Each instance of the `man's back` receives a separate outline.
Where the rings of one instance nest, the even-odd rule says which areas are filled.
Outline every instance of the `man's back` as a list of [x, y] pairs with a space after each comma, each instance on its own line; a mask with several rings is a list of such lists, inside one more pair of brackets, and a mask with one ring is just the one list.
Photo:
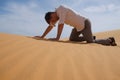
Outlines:
[[61, 6], [56, 9], [57, 14], [59, 17], [59, 24], [63, 24], [64, 23], [76, 28], [78, 31], [82, 30], [84, 28], [84, 24], [85, 18], [81, 16], [71, 9], [68, 8], [63, 6]]

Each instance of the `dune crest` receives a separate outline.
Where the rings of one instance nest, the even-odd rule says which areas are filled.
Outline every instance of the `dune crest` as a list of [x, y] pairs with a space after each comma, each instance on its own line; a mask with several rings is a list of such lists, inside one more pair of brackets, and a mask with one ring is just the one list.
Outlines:
[[102, 38], [112, 36], [116, 39], [118, 46], [112, 47], [114, 46], [105, 46], [98, 44], [96, 44], [76, 43], [64, 40], [58, 41], [42, 40], [38, 40], [28, 37], [15, 35], [9, 34], [0, 33], [0, 80], [120, 80], [120, 30], [117, 30], [113, 31], [94, 34], [97, 35], [97, 38]]

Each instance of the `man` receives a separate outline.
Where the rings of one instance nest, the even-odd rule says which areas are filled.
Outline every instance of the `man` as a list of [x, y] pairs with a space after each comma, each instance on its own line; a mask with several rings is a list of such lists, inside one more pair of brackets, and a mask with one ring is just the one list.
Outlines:
[[[91, 29], [91, 24], [90, 20], [89, 20], [86, 18], [82, 16], [81, 16], [75, 12], [71, 9], [64, 6], [60, 6], [54, 11], [56, 12], [50, 12], [46, 13], [45, 18], [46, 21], [49, 25], [47, 29], [45, 31], [42, 36], [37, 36], [35, 37], [43, 38], [50, 32], [55, 25], [58, 20], [59, 20], [58, 24], [58, 28], [57, 37], [55, 38], [51, 38], [51, 40], [59, 40], [64, 26], [64, 24], [71, 25], [69, 26], [75, 27], [72, 30], [69, 40], [72, 41], [77, 41], [81, 42], [82, 41], [86, 41], [88, 43], [94, 43], [92, 42], [105, 45], [109, 45], [116, 46], [115, 39], [112, 37], [106, 38], [108, 39], [95, 40], [95, 36], [93, 37]], [[81, 38], [80, 34], [84, 35]]]

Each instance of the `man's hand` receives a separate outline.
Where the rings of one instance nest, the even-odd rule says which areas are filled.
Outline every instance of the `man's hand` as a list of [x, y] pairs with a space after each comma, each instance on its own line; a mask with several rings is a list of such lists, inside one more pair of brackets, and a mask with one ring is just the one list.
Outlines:
[[43, 39], [45, 37], [41, 36], [35, 36], [32, 38], [36, 39], [40, 40], [38, 39]]
[[40, 38], [44, 38], [41, 36], [35, 36], [33, 37]]
[[42, 39], [52, 30], [53, 26], [48, 26], [46, 30], [45, 31], [42, 36], [35, 36], [32, 38], [38, 39]]

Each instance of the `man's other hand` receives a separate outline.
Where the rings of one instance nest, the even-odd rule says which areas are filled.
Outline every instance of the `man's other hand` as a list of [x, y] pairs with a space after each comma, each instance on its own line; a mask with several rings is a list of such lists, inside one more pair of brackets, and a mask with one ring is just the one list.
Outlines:
[[43, 39], [45, 37], [39, 36], [35, 36], [32, 38], [39, 39]]
[[57, 38], [50, 38], [47, 40], [58, 41], [60, 40]]

